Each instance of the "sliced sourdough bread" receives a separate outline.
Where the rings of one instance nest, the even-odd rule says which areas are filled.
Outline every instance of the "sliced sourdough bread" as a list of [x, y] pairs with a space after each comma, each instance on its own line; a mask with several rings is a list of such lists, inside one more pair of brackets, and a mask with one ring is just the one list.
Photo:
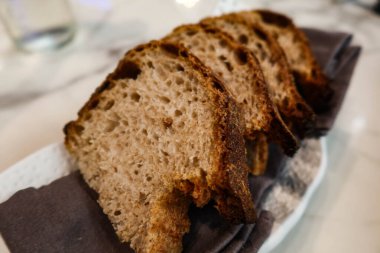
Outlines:
[[116, 69], [94, 93], [78, 114], [78, 119], [65, 125], [65, 144], [70, 154], [74, 157], [85, 180], [99, 195], [98, 202], [110, 220], [117, 234], [122, 241], [127, 242], [138, 252], [180, 252], [182, 248], [182, 236], [189, 230], [188, 207], [192, 201], [198, 206], [203, 206], [212, 199], [221, 214], [232, 222], [254, 222], [255, 214], [247, 180], [248, 173], [245, 163], [245, 152], [243, 134], [243, 120], [238, 107], [219, 80], [198, 59], [194, 57], [184, 48], [170, 43], [154, 41], [129, 51], [119, 63]]
[[292, 74], [283, 51], [274, 38], [259, 25], [256, 23], [252, 24], [248, 22], [241, 16], [234, 14], [229, 14], [218, 17], [204, 19], [201, 22], [218, 28], [231, 35], [236, 40], [253, 52], [261, 66], [267, 85], [273, 101], [279, 110], [284, 120], [290, 129], [300, 137], [303, 137], [313, 128], [315, 116], [312, 110], [298, 92], [294, 82]]
[[315, 60], [307, 39], [304, 33], [296, 27], [290, 18], [282, 14], [266, 10], [255, 10], [253, 11], [244, 11], [237, 14], [241, 16], [250, 22], [254, 23], [258, 23], [261, 25], [276, 38], [281, 47], [283, 48], [290, 66], [293, 72], [296, 82], [301, 93], [316, 112], [322, 112], [328, 109], [329, 103], [332, 96], [332, 91], [322, 70]]
[[287, 154], [294, 154], [298, 144], [294, 136], [284, 123], [269, 95], [262, 72], [258, 63], [253, 54], [230, 37], [218, 29], [200, 25], [185, 25], [176, 29], [164, 39], [168, 41], [180, 43], [209, 67], [225, 82], [227, 88], [235, 99], [242, 107], [246, 124], [246, 137], [254, 140], [258, 134], [264, 134], [281, 144]]

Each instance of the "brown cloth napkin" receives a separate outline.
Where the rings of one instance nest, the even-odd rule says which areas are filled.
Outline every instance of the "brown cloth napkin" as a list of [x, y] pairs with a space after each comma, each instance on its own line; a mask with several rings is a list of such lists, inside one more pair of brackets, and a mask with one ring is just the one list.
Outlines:
[[[0, 232], [12, 253], [43, 252], [93, 252], [133, 252], [127, 244], [122, 244], [118, 241], [110, 223], [96, 202], [96, 195], [83, 181], [77, 171], [46, 186], [36, 189], [29, 188], [18, 192], [7, 201], [0, 205]], [[276, 179], [287, 159], [276, 146], [270, 146], [270, 153], [269, 166], [265, 175], [258, 177], [250, 177], [250, 182], [252, 195], [259, 213], [259, 217], [256, 225], [230, 225], [221, 218], [211, 204], [201, 209], [191, 207], [189, 214], [192, 223], [190, 233], [183, 238], [184, 252], [223, 252], [227, 253], [238, 252], [257, 252], [263, 243], [270, 234], [273, 222], [271, 213], [260, 209], [260, 199]], [[318, 135], [326, 134], [333, 125], [346, 93], [352, 73], [360, 53], [360, 47], [350, 46], [352, 35], [338, 32], [327, 32], [311, 29], [305, 29], [316, 57], [330, 80], [330, 84], [334, 91], [334, 95], [330, 105], [330, 110], [317, 116]]]

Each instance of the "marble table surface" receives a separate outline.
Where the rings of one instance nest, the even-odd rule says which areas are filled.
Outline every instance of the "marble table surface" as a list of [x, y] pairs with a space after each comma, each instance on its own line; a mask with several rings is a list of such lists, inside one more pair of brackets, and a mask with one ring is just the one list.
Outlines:
[[376, 253], [380, 251], [380, 120], [378, 116], [380, 109], [380, 18], [365, 8], [374, 1], [343, 1], [311, 0], [307, 1], [293, 0], [258, 0], [254, 1], [212, 0], [163, 0], [159, 1], [137, 0], [92, 0], [72, 0], [72, 5], [78, 24], [78, 29], [75, 39], [63, 49], [45, 54], [26, 54], [15, 50], [1, 25], [0, 28], [0, 171], [32, 152], [48, 144], [62, 140], [62, 126], [69, 120], [74, 118], [76, 112], [94, 89], [115, 66], [118, 59], [126, 50], [142, 42], [161, 37], [179, 24], [194, 22], [205, 16], [230, 10], [251, 7], [264, 7], [284, 12], [293, 17], [298, 25], [313, 27], [335, 31], [345, 31], [355, 34], [354, 43], [362, 46], [363, 50], [344, 104], [335, 126], [327, 137], [329, 158], [327, 174], [312, 200], [303, 218], [273, 253], [296, 252], [343, 252], [347, 253], [356, 252]]

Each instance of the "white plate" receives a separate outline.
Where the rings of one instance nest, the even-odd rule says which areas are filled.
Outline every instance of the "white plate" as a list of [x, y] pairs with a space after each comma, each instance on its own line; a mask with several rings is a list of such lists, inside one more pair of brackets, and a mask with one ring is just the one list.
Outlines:
[[[75, 169], [62, 143], [54, 143], [30, 155], [6, 170], [6, 171], [0, 174], [0, 203], [4, 202], [15, 193], [20, 190], [30, 187], [38, 188], [66, 175]], [[305, 193], [291, 214], [274, 230], [261, 249], [259, 253], [268, 253], [278, 245], [286, 236], [301, 218], [313, 194], [321, 182], [326, 170], [327, 164], [326, 139], [322, 138], [319, 142], [321, 153], [319, 164], [319, 168], [316, 168], [316, 173], [313, 179]]]

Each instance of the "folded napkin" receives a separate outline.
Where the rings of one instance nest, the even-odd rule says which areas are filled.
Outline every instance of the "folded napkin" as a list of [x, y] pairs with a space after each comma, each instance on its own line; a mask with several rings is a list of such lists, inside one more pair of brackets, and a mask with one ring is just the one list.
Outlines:
[[[0, 205], [0, 232], [12, 253], [41, 252], [133, 252], [128, 245], [119, 242], [107, 218], [102, 212], [96, 201], [96, 195], [83, 181], [79, 173], [75, 172], [48, 185], [37, 189], [30, 188], [18, 192], [7, 201]], [[189, 214], [191, 221], [190, 233], [183, 238], [184, 252], [249, 252], [256, 253], [270, 234], [274, 220], [273, 215], [269, 212], [261, 209], [261, 204], [268, 191], [279, 178], [288, 160], [276, 146], [271, 146], [268, 169], [265, 175], [258, 177], [250, 177], [250, 182], [253, 199], [258, 210], [259, 216], [256, 225], [231, 225], [224, 221], [211, 204], [201, 209], [191, 207]], [[304, 29], [310, 40], [311, 45], [318, 61], [331, 81], [330, 85], [334, 91], [334, 95], [330, 105], [331, 109], [325, 113], [317, 115], [318, 135], [324, 135], [333, 125], [340, 108], [349, 85], [350, 79], [360, 53], [360, 47], [350, 46], [352, 36], [344, 33], [327, 32], [311, 29]]]

